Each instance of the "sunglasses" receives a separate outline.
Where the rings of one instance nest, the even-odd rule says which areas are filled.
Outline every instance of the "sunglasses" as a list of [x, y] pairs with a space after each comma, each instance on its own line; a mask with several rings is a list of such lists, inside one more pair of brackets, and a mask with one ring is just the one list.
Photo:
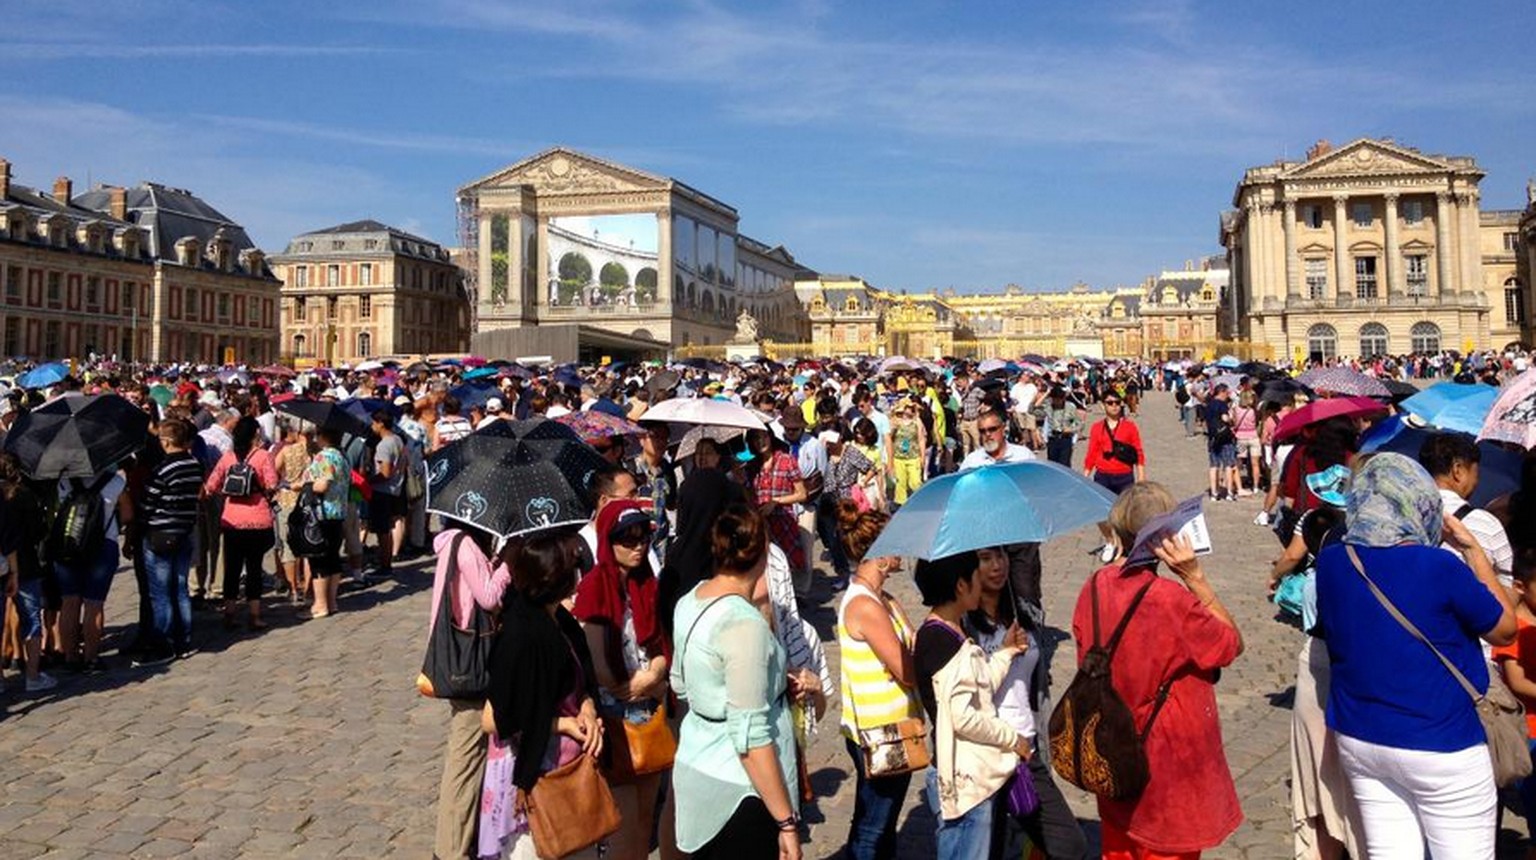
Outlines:
[[992, 426], [982, 426], [978, 427], [978, 432], [982, 434], [1000, 433], [1003, 429], [1001, 425], [994, 425]]
[[644, 545], [649, 540], [649, 533], [639, 529], [630, 529], [611, 539], [611, 542], [615, 545], [627, 548], [636, 548]]
[[1122, 401], [1118, 399], [1107, 399], [1103, 401], [1104, 405], [1109, 406], [1117, 406], [1122, 404]]

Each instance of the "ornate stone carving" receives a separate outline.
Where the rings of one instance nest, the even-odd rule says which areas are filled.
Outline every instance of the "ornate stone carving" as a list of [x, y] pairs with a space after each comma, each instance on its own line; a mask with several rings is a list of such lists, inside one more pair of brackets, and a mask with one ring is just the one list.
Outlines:
[[745, 310], [741, 310], [736, 320], [736, 332], [731, 342], [739, 344], [756, 344], [759, 339], [759, 328], [756, 319]]
[[644, 187], [636, 178], [624, 177], [580, 159], [557, 153], [545, 159], [537, 161], [501, 178], [497, 184], [524, 184], [533, 186], [539, 194], [589, 194], [638, 190]]

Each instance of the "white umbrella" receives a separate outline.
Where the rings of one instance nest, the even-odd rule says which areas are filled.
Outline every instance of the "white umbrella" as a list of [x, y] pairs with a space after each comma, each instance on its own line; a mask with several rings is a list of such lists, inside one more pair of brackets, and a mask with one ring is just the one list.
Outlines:
[[649, 408], [643, 419], [647, 421], [666, 421], [684, 424], [729, 426], [747, 429], [767, 429], [765, 423], [749, 410], [729, 401], [704, 398], [674, 398], [663, 401]]
[[355, 366], [355, 370], [364, 372], [382, 369], [385, 365], [380, 361], [371, 359], [360, 362]]
[[879, 367], [879, 372], [882, 374], [896, 372], [906, 372], [919, 369], [920, 365], [916, 362], [903, 356], [893, 356], [882, 361]]

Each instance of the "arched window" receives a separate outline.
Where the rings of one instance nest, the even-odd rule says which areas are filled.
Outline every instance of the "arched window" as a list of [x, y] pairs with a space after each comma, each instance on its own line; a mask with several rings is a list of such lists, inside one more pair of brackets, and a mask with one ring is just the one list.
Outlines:
[[367, 357], [371, 356], [371, 332], [364, 331], [357, 334], [357, 355], [360, 357]]
[[1337, 356], [1337, 331], [1331, 324], [1319, 323], [1310, 327], [1307, 334], [1308, 342], [1308, 351], [1311, 358], [1326, 360]]
[[1518, 278], [1512, 277], [1504, 281], [1504, 305], [1507, 325], [1510, 327], [1523, 326], [1526, 318], [1525, 303], [1522, 294], [1522, 286]]
[[1364, 358], [1388, 355], [1388, 331], [1384, 325], [1375, 322], [1365, 324], [1360, 330], [1360, 342], [1359, 357]]
[[1441, 332], [1438, 326], [1431, 322], [1425, 321], [1414, 324], [1410, 331], [1411, 341], [1411, 350], [1416, 353], [1438, 353], [1441, 348]]
[[307, 337], [303, 334], [295, 334], [292, 339], [293, 345], [293, 352], [296, 357], [302, 357], [307, 355], [306, 350]]

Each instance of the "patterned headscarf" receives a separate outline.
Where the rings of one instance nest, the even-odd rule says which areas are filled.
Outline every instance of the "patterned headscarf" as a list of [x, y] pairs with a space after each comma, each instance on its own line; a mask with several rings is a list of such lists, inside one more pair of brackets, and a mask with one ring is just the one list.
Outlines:
[[1405, 543], [1434, 546], [1439, 544], [1443, 525], [1443, 507], [1437, 487], [1428, 472], [1415, 460], [1397, 453], [1378, 453], [1369, 459], [1353, 478], [1348, 497], [1345, 542], [1368, 547], [1390, 547]]

